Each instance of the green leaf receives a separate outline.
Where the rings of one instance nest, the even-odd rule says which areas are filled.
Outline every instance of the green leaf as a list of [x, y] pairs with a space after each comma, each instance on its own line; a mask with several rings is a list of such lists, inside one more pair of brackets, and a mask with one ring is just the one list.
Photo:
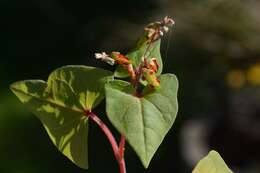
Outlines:
[[51, 74], [48, 79], [48, 83], [51, 83], [52, 80], [58, 79], [63, 81], [73, 88], [73, 91], [77, 94], [79, 101], [81, 105], [84, 109], [88, 109], [90, 110], [95, 107], [101, 102], [104, 97], [104, 85], [108, 80], [112, 80], [112, 72], [98, 68], [85, 66], [81, 66], [79, 65], [75, 66], [71, 65], [73, 66], [68, 66], [62, 67], [56, 70], [52, 73]]
[[219, 154], [219, 153], [213, 150], [211, 151], [210, 151], [208, 155], [201, 160], [199, 162], [195, 168], [192, 173], [233, 173], [227, 166], [224, 161]]
[[125, 78], [129, 77], [128, 71], [121, 66], [117, 66], [117, 67], [114, 73], [114, 76], [118, 78]]
[[84, 66], [65, 66], [54, 71], [49, 77], [47, 82], [40, 80], [29, 80], [17, 82], [11, 85], [11, 89], [15, 94], [40, 120], [43, 124], [50, 138], [54, 144], [67, 158], [80, 167], [87, 169], [88, 167], [88, 118], [85, 116], [83, 111], [87, 109], [93, 109], [104, 97], [104, 86], [107, 81], [112, 79], [112, 74], [111, 72], [96, 68]]
[[[145, 51], [146, 53], [147, 59], [156, 58], [159, 65], [159, 69], [158, 70], [157, 75], [160, 75], [162, 71], [163, 67], [160, 50], [160, 46], [161, 42], [162, 41], [158, 40], [154, 42], [150, 44], [150, 46], [146, 43], [142, 44], [132, 51], [127, 54], [126, 57], [127, 57], [133, 62], [133, 66], [136, 67], [141, 63], [142, 58], [145, 53]], [[116, 78], [117, 77], [120, 78], [124, 78], [129, 76], [126, 70], [124, 69], [120, 66], [118, 66], [114, 74]], [[147, 52], [146, 51], [148, 47], [149, 47], [148, 51]]]
[[134, 88], [127, 82], [116, 80], [105, 85], [106, 93], [106, 109], [109, 119], [119, 132], [124, 135], [141, 160], [145, 168], [147, 168], [153, 156], [163, 140], [165, 136], [173, 124], [175, 120], [178, 108], [177, 98], [178, 82], [176, 77], [171, 74], [165, 74], [160, 77], [161, 87], [158, 91], [151, 92], [143, 97], [139, 98], [132, 95]]

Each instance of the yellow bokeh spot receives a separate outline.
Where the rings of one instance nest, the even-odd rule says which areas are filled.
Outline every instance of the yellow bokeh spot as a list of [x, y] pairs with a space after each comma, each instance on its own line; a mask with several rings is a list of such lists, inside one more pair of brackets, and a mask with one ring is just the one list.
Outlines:
[[244, 71], [240, 70], [232, 70], [228, 72], [227, 77], [227, 83], [229, 87], [236, 89], [242, 88], [245, 84], [246, 80], [246, 77]]
[[248, 82], [252, 85], [260, 85], [260, 63], [259, 63], [257, 64], [256, 64], [250, 67], [247, 73], [247, 78]]

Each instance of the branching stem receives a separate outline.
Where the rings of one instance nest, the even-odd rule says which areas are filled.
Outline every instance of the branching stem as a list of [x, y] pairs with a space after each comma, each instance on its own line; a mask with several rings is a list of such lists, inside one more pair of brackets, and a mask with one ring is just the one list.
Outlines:
[[93, 121], [99, 126], [106, 136], [110, 143], [114, 153], [114, 155], [118, 163], [119, 167], [120, 173], [126, 173], [126, 169], [124, 157], [125, 139], [125, 137], [123, 136], [121, 136], [119, 147], [118, 146], [118, 145], [113, 134], [112, 133], [106, 125], [97, 115], [90, 111], [86, 110], [84, 113], [86, 114], [84, 115], [88, 117]]

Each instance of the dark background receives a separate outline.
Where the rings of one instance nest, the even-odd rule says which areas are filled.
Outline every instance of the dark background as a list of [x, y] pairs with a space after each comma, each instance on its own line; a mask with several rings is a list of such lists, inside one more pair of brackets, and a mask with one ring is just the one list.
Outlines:
[[[71, 64], [82, 64], [110, 68], [105, 64], [96, 60], [93, 56], [95, 52], [116, 50], [125, 53], [133, 47], [137, 37], [142, 33], [142, 29], [147, 23], [162, 19], [166, 15], [173, 17], [176, 23], [172, 30], [163, 40], [161, 51], [164, 61], [164, 72], [174, 73], [178, 76], [180, 84], [179, 97], [179, 113], [175, 123], [152, 160], [149, 169], [145, 171], [132, 149], [127, 145], [126, 154], [127, 168], [128, 172], [170, 173], [174, 172], [181, 173], [191, 172], [197, 161], [201, 158], [211, 149], [217, 150], [234, 172], [243, 173], [260, 173], [260, 35], [260, 3], [256, 0], [199, 0], [195, 1], [181, 0], [153, 0], [105, 1], [97, 0], [93, 1], [85, 0], [72, 1], [50, 0], [1, 0], [0, 14], [1, 18], [0, 31], [0, 128], [0, 173], [46, 173], [117, 172], [117, 166], [108, 142], [96, 125], [91, 124], [90, 143], [90, 169], [86, 171], [78, 168], [65, 158], [52, 144], [39, 120], [25, 109], [15, 96], [9, 91], [9, 86], [13, 81], [28, 79], [47, 79], [49, 73], [60, 66]], [[108, 123], [106, 116], [100, 117]], [[105, 105], [101, 105], [98, 109], [103, 109]]]

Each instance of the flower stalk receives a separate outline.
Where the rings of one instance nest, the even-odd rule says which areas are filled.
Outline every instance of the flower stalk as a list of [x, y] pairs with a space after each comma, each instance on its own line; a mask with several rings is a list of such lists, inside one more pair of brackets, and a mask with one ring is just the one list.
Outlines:
[[[153, 89], [156, 90], [160, 89], [160, 81], [156, 74], [159, 68], [159, 65], [157, 61], [156, 57], [149, 57], [148, 53], [152, 43], [156, 41], [161, 38], [164, 34], [168, 32], [169, 28], [174, 24], [174, 21], [170, 18], [166, 16], [162, 21], [156, 22], [150, 24], [144, 29], [145, 33], [145, 40], [141, 43], [147, 46], [144, 51], [142, 56], [141, 63], [137, 65], [132, 62], [131, 58], [124, 55], [119, 52], [112, 51], [109, 55], [104, 52], [100, 53], [95, 53], [95, 57], [111, 65], [118, 65], [122, 67], [127, 71], [130, 78], [130, 82], [135, 89], [135, 93], [132, 94], [138, 97], [142, 97], [142, 92], [144, 87], [148, 86]], [[97, 115], [90, 111], [85, 111], [85, 115], [95, 122], [102, 130], [108, 139], [110, 143], [119, 166], [120, 173], [126, 173], [126, 169], [124, 157], [125, 145], [126, 140], [124, 135], [121, 134], [121, 139], [118, 145], [113, 135], [106, 125], [101, 121]]]
[[106, 136], [110, 143], [114, 153], [114, 156], [118, 163], [119, 167], [120, 173], [126, 173], [126, 169], [124, 157], [125, 139], [125, 137], [123, 136], [121, 136], [119, 147], [118, 145], [113, 134], [112, 133], [106, 125], [97, 115], [92, 112], [88, 110], [85, 110], [84, 112], [86, 117], [88, 117], [99, 126]]

